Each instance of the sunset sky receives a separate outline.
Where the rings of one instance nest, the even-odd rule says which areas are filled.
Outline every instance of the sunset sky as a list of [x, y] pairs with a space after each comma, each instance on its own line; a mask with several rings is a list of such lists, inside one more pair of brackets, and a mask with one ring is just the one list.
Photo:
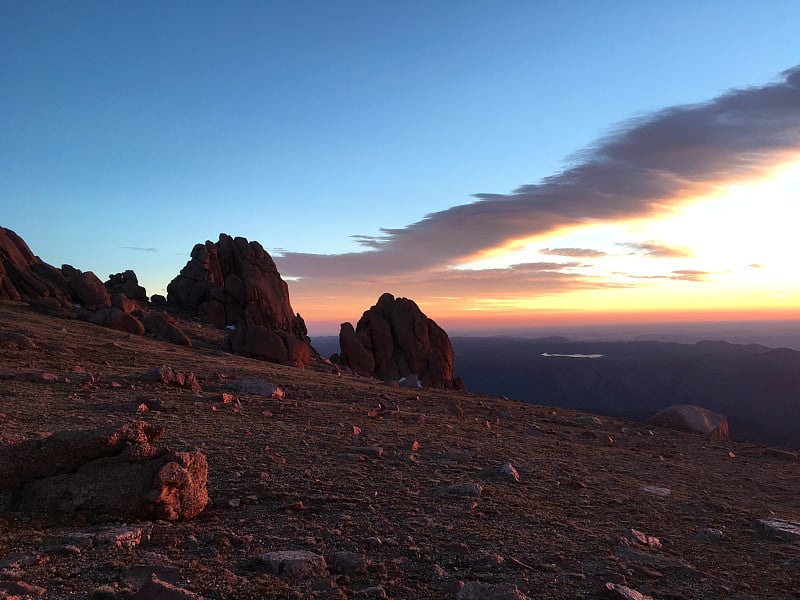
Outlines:
[[103, 278], [132, 267], [150, 294], [162, 292], [187, 261], [193, 244], [227, 233], [262, 242], [289, 283], [292, 306], [305, 317], [312, 335], [337, 333], [340, 321], [355, 321], [384, 291], [411, 298], [450, 332], [542, 324], [800, 317], [800, 273], [796, 252], [800, 215], [800, 2], [476, 2], [154, 2], [5, 0], [0, 3], [0, 225], [15, 230], [45, 262], [93, 271]]

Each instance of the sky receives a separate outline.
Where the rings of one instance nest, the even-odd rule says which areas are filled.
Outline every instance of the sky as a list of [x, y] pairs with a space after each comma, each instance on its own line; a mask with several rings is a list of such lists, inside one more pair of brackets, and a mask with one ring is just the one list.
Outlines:
[[193, 245], [226, 233], [262, 242], [288, 281], [293, 308], [304, 317], [313, 336], [337, 333], [340, 322], [354, 321], [385, 292], [410, 298], [451, 333], [532, 325], [728, 319], [800, 319], [800, 273], [794, 257], [800, 210], [800, 3], [789, 1], [627, 2], [267, 2], [161, 2], [0, 0], [0, 224], [17, 232], [44, 261], [107, 275], [133, 268], [150, 294], [162, 293], [187, 261]]

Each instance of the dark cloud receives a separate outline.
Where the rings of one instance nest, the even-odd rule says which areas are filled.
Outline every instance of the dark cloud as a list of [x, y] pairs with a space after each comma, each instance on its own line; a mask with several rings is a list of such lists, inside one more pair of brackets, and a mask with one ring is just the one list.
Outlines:
[[624, 243], [623, 242], [616, 245], [632, 249], [634, 254], [642, 254], [653, 257], [664, 258], [683, 258], [690, 257], [694, 255], [692, 251], [685, 248], [673, 247], [653, 241], [645, 241], [647, 242]]
[[158, 252], [158, 248], [148, 247], [137, 247], [123, 246], [122, 249], [127, 249], [136, 251], [151, 252]]
[[719, 185], [753, 177], [800, 152], [800, 67], [794, 67], [775, 82], [759, 87], [733, 90], [706, 103], [669, 108], [643, 118], [629, 121], [581, 153], [571, 167], [536, 184], [522, 186], [510, 194], [476, 194], [476, 201], [434, 213], [402, 229], [383, 229], [378, 237], [361, 236], [357, 238], [370, 251], [328, 255], [285, 252], [279, 263], [287, 275], [327, 278], [364, 278], [443, 268], [509, 242], [546, 234], [564, 227], [653, 215], [692, 196], [717, 191]]
[[539, 253], [546, 255], [580, 258], [595, 258], [607, 256], [606, 252], [591, 249], [575, 248], [544, 248], [539, 250]]

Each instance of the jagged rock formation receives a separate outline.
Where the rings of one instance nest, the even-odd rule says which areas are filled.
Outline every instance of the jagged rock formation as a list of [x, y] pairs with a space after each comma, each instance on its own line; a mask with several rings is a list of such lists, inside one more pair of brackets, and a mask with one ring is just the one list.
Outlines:
[[168, 301], [198, 316], [204, 322], [220, 327], [236, 326], [229, 336], [226, 345], [229, 350], [241, 354], [275, 362], [303, 365], [308, 362], [311, 352], [306, 326], [299, 314], [293, 312], [289, 299], [288, 286], [282, 279], [273, 260], [257, 241], [250, 242], [242, 237], [233, 238], [223, 232], [216, 243], [210, 242], [194, 245], [190, 260], [175, 279], [168, 285]]
[[411, 299], [397, 298], [385, 292], [375, 305], [365, 312], [354, 329], [351, 323], [342, 323], [340, 333], [341, 362], [358, 372], [374, 376], [385, 381], [394, 381], [412, 374], [418, 376], [424, 386], [441, 388], [448, 387], [463, 387], [463, 382], [453, 378], [454, 352], [447, 333], [432, 320], [427, 317]]
[[25, 241], [12, 230], [0, 227], [0, 299], [29, 302], [39, 298], [51, 298], [56, 301], [51, 306], [56, 309], [59, 307], [70, 308], [74, 302], [73, 293], [64, 274], [56, 268], [42, 261], [32, 253]]
[[[42, 307], [49, 307], [55, 312], [59, 307], [72, 308], [76, 302], [88, 309], [93, 310], [111, 305], [109, 293], [99, 279], [91, 271], [83, 272], [67, 264], [58, 269], [44, 262], [33, 254], [24, 240], [11, 230], [0, 227], [0, 298], [31, 303], [37, 302]], [[42, 299], [54, 299], [55, 302], [41, 302]]]
[[723, 415], [698, 406], [690, 405], [673, 405], [659, 412], [648, 421], [650, 424], [704, 434], [713, 439], [724, 440], [728, 439], [729, 434], [728, 419]]
[[[44, 262], [33, 254], [24, 240], [11, 230], [0, 227], [0, 299], [28, 302], [34, 308], [45, 313], [62, 316], [76, 316], [80, 319], [102, 326], [141, 336], [147, 327], [139, 320], [145, 315], [135, 310], [148, 303], [145, 289], [138, 285], [137, 275], [131, 270], [111, 275], [105, 284], [91, 271], [83, 272], [66, 264], [59, 269]], [[149, 320], [148, 331], [156, 334], [166, 341], [181, 345], [192, 345], [188, 338], [167, 314], [158, 314]]]
[[145, 304], [149, 301], [145, 288], [139, 285], [136, 273], [132, 270], [127, 270], [122, 273], [112, 274], [109, 275], [109, 280], [103, 283], [111, 295], [117, 293], [122, 294], [129, 299]]
[[163, 429], [137, 420], [115, 429], [105, 428], [86, 431], [63, 431], [45, 438], [26, 441], [16, 445], [0, 446], [0, 495], [10, 500], [11, 508], [27, 512], [42, 513], [67, 519], [80, 515], [95, 518], [137, 519], [142, 518], [175, 520], [192, 518], [204, 509], [208, 500], [206, 485], [208, 468], [205, 456], [199, 452], [173, 452], [156, 448], [152, 443], [163, 434]]

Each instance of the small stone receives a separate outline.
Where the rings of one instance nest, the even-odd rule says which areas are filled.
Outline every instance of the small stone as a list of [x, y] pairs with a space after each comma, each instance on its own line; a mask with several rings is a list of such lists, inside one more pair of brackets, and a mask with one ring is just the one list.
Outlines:
[[152, 574], [150, 578], [138, 591], [133, 597], [137, 600], [188, 600], [200, 598], [197, 594], [161, 580], [156, 574]]
[[105, 527], [92, 536], [93, 544], [100, 547], [109, 546], [114, 546], [127, 549], [132, 549], [139, 545], [143, 540], [149, 540], [152, 527], [149, 523], [141, 525], [117, 526]]
[[363, 555], [354, 552], [342, 551], [337, 551], [327, 554], [325, 558], [330, 570], [334, 573], [345, 574], [360, 574], [367, 573], [369, 562]]
[[724, 539], [724, 534], [721, 530], [714, 528], [708, 527], [700, 530], [695, 536], [699, 540], [708, 542], [717, 541]]
[[641, 489], [643, 491], [650, 494], [661, 497], [665, 497], [669, 495], [672, 491], [668, 488], [653, 486], [647, 486], [642, 486]]
[[27, 583], [23, 581], [2, 581], [0, 584], [0, 592], [10, 595], [19, 595], [28, 597], [35, 596], [45, 596], [47, 592], [47, 589], [39, 586]]
[[230, 383], [229, 388], [240, 393], [251, 394], [258, 395], [273, 399], [283, 399], [285, 395], [284, 391], [279, 387], [265, 381], [252, 379], [241, 379]]
[[448, 411], [452, 414], [460, 417], [464, 417], [464, 409], [457, 403], [451, 403], [448, 407]]
[[261, 559], [267, 571], [274, 574], [297, 580], [328, 576], [328, 569], [324, 557], [311, 552], [299, 550], [269, 552], [263, 555]]
[[778, 519], [770, 518], [758, 520], [758, 523], [763, 529], [779, 538], [791, 541], [800, 541], [800, 522], [796, 522]]
[[500, 583], [496, 584], [473, 581], [465, 583], [456, 596], [457, 600], [526, 600], [527, 597], [512, 583]]
[[796, 452], [773, 448], [766, 448], [764, 451], [764, 455], [774, 458], [782, 459], [783, 460], [794, 461], [800, 459], [800, 454]]
[[517, 469], [509, 462], [504, 464], [500, 467], [498, 471], [501, 477], [509, 482], [518, 483], [520, 482], [520, 477]]
[[483, 488], [478, 482], [467, 482], [466, 483], [454, 484], [445, 486], [438, 489], [438, 493], [448, 495], [466, 497], [477, 497], [481, 495]]
[[653, 600], [653, 598], [645, 595], [637, 591], [623, 585], [607, 582], [603, 587], [606, 597], [615, 600]]
[[381, 586], [372, 586], [355, 592], [356, 597], [361, 598], [379, 600], [384, 600], [388, 598], [386, 594], [385, 589]]
[[410, 448], [411, 452], [418, 452], [420, 448], [420, 445], [418, 441], [414, 440], [411, 445]]
[[353, 449], [352, 452], [356, 454], [377, 458], [379, 458], [383, 455], [384, 451], [382, 447], [378, 446], [366, 446], [364, 447], [358, 447]]
[[662, 544], [658, 538], [646, 534], [636, 529], [632, 528], [621, 538], [621, 542], [625, 545], [636, 545], [654, 548], [661, 548]]
[[357, 426], [352, 426], [352, 432], [354, 436], [360, 435], [362, 432], [361, 428]]

